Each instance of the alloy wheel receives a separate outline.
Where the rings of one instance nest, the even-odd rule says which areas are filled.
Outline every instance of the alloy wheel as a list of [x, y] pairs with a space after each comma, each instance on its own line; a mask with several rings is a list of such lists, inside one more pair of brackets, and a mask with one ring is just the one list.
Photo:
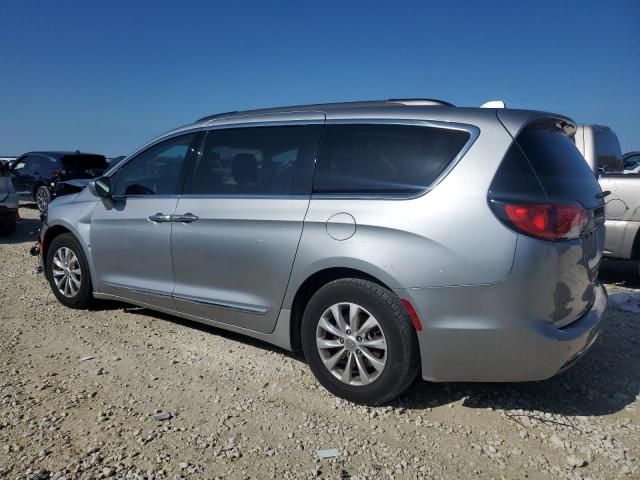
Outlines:
[[355, 386], [367, 385], [376, 380], [385, 369], [387, 358], [387, 343], [381, 327], [377, 319], [361, 306], [353, 303], [337, 303], [328, 308], [321, 317], [316, 328], [316, 344], [322, 361], [331, 374], [344, 383]]
[[43, 212], [47, 210], [49, 199], [49, 195], [45, 188], [40, 187], [37, 191], [36, 196], [37, 207], [38, 205], [39, 210]]
[[61, 247], [54, 253], [52, 268], [53, 279], [59, 292], [65, 296], [70, 298], [75, 296], [78, 292], [80, 288], [82, 279], [82, 272], [78, 258], [72, 250], [66, 247]]

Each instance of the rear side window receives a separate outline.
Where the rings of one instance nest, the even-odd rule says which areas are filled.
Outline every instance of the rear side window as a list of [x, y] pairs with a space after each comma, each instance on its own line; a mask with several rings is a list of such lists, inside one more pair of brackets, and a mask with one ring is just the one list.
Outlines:
[[524, 129], [518, 136], [516, 141], [530, 164], [529, 168], [533, 169], [549, 199], [553, 201], [577, 201], [587, 208], [591, 208], [601, 205], [602, 201], [596, 197], [601, 191], [595, 175], [571, 139], [561, 130], [548, 126], [531, 126]]
[[440, 128], [402, 125], [362, 124], [350, 124], [348, 125], [327, 125], [324, 132], [317, 164], [314, 183], [314, 192], [332, 194], [395, 194], [408, 195], [421, 193], [441, 174], [469, 140], [470, 135], [467, 131]]
[[310, 195], [313, 173], [314, 162], [321, 130], [321, 125], [291, 125], [283, 126], [242, 127], [209, 131], [188, 192], [197, 195], [252, 196], [258, 195], [267, 196]]
[[101, 174], [108, 166], [105, 156], [100, 155], [78, 154], [74, 154], [72, 155], [68, 155], [61, 157], [61, 162], [64, 169], [70, 173], [87, 173], [97, 175]]

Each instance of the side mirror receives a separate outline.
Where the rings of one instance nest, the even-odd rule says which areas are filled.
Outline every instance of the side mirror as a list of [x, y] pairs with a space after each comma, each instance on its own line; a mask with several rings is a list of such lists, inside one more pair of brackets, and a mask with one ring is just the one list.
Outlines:
[[111, 198], [112, 194], [111, 190], [112, 188], [111, 181], [109, 177], [102, 177], [90, 182], [89, 187], [92, 193], [93, 194], [101, 198]]

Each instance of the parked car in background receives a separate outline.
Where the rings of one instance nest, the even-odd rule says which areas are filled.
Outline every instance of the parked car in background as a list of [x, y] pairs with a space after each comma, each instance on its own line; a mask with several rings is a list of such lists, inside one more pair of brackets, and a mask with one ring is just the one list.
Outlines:
[[626, 153], [623, 157], [624, 169], [625, 173], [640, 173], [640, 152], [636, 151], [637, 152], [630, 152]]
[[111, 168], [117, 165], [127, 157], [124, 155], [123, 155], [115, 157], [107, 158], [107, 162], [109, 166], [109, 168]]
[[9, 235], [15, 233], [18, 214], [18, 199], [12, 181], [8, 165], [0, 162], [0, 235]]
[[576, 145], [584, 157], [587, 163], [597, 176], [602, 190], [609, 193], [606, 197], [606, 240], [604, 250], [605, 256], [613, 258], [640, 260], [640, 176], [624, 172], [624, 164], [619, 141], [615, 132], [610, 127], [599, 125], [578, 125], [575, 137]]
[[6, 166], [10, 167], [17, 158], [18, 157], [8, 156], [1, 156], [0, 159], [0, 164], [4, 164]]
[[374, 404], [385, 403], [403, 392], [418, 374], [431, 381], [518, 381], [547, 379], [572, 364], [596, 341], [607, 296], [597, 279], [604, 241], [603, 197], [599, 185], [570, 137], [576, 126], [565, 116], [541, 112], [488, 108], [460, 108], [435, 100], [393, 100], [370, 102], [301, 106], [210, 116], [153, 140], [79, 193], [52, 202], [38, 240], [45, 273], [57, 300], [70, 307], [85, 308], [94, 297], [124, 301], [249, 335], [288, 349], [302, 349], [314, 375], [330, 392], [353, 401]]
[[58, 183], [73, 179], [92, 178], [99, 176], [107, 169], [108, 165], [104, 156], [95, 154], [77, 152], [50, 152], [30, 152], [22, 155], [14, 163], [11, 170], [14, 178], [14, 186], [20, 198], [27, 200], [35, 200], [38, 208], [42, 213], [46, 212], [49, 202], [58, 192]]

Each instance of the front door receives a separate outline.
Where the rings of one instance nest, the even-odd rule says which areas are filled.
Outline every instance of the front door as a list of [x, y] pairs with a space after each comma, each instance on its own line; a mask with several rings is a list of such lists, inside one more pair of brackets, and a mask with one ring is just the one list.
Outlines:
[[172, 219], [184, 181], [188, 160], [193, 153], [196, 134], [192, 133], [171, 138], [154, 145], [137, 155], [117, 170], [111, 178], [113, 199], [105, 199], [98, 203], [91, 218], [91, 249], [97, 283], [96, 287], [99, 292], [158, 307], [172, 309], [173, 274], [170, 242]]
[[177, 205], [171, 240], [175, 274], [174, 302], [178, 310], [201, 319], [226, 323], [264, 333], [272, 332], [277, 320], [288, 283], [310, 198], [315, 156], [324, 119], [323, 114], [313, 114], [304, 123], [272, 126], [268, 124], [261, 126], [241, 125], [208, 130], [194, 173]]
[[33, 199], [33, 180], [34, 182], [33, 174], [34, 166], [33, 164], [35, 157], [30, 156], [17, 160], [12, 169], [14, 187], [18, 195], [22, 198], [26, 198]]

